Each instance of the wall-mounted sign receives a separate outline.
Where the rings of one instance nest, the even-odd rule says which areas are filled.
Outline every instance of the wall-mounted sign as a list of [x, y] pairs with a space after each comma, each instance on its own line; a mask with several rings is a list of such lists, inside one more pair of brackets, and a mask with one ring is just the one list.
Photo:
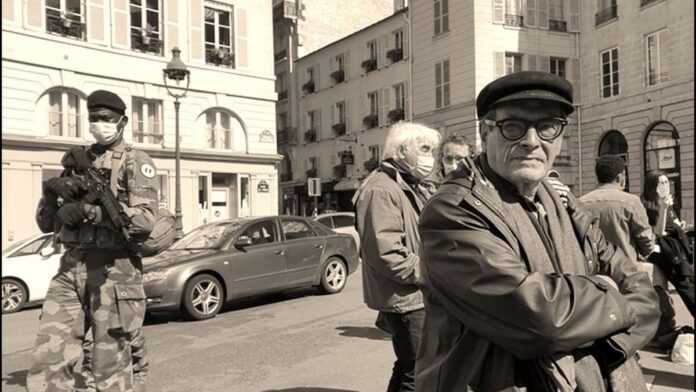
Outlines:
[[257, 186], [257, 192], [262, 193], [267, 193], [271, 190], [270, 189], [268, 182], [264, 180], [260, 180]]
[[262, 142], [274, 142], [274, 137], [271, 131], [269, 130], [265, 130], [261, 132], [259, 136], [259, 141]]

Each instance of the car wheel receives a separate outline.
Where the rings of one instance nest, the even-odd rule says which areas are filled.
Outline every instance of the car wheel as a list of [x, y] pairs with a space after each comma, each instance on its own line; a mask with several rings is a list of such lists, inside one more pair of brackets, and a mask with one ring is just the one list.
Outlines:
[[6, 279], [2, 279], [2, 313], [5, 314], [13, 313], [19, 311], [26, 304], [28, 297], [28, 293], [23, 283], [15, 279], [8, 278]]
[[341, 292], [345, 286], [347, 278], [347, 269], [345, 264], [340, 258], [332, 257], [328, 259], [323, 268], [320, 283], [320, 287], [324, 293], [331, 294]]
[[214, 317], [220, 310], [224, 302], [224, 293], [223, 288], [219, 280], [214, 276], [207, 274], [201, 274], [190, 279], [186, 284], [184, 292], [183, 305], [186, 315], [189, 319], [196, 320], [202, 320]]

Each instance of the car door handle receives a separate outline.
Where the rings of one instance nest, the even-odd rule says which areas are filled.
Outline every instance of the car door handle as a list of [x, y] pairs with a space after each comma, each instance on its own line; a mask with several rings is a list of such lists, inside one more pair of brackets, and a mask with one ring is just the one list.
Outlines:
[[284, 250], [277, 250], [273, 252], [277, 255], [284, 255], [285, 251], [284, 253]]
[[315, 244], [314, 247], [317, 248], [321, 249], [325, 246], [322, 244]]

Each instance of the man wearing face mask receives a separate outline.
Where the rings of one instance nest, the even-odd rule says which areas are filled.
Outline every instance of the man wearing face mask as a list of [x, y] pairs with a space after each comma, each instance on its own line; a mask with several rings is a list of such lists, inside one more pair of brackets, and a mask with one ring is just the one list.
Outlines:
[[[144, 391], [147, 365], [141, 331], [145, 313], [145, 295], [142, 283], [142, 260], [136, 249], [152, 230], [156, 219], [158, 183], [154, 164], [148, 155], [125, 144], [122, 136], [127, 121], [125, 104], [116, 94], [98, 89], [87, 98], [91, 133], [97, 142], [89, 147], [75, 147], [65, 154], [61, 163], [66, 168], [61, 176], [44, 181], [43, 190], [36, 217], [39, 228], [44, 232], [58, 231], [58, 238], [67, 248], [57, 275], [52, 280], [43, 305], [38, 332], [27, 377], [27, 391], [74, 391], [74, 366], [80, 358], [88, 332], [94, 343], [90, 350], [85, 350], [97, 391]], [[86, 155], [108, 183], [127, 219], [126, 231], [130, 240], [115, 227], [102, 205], [86, 203], [84, 181], [76, 157]]]
[[356, 227], [360, 236], [361, 248], [364, 300], [368, 307], [378, 311], [377, 326], [391, 334], [396, 359], [387, 392], [415, 391], [415, 359], [420, 341], [424, 316], [423, 298], [419, 288], [420, 279], [419, 260], [420, 240], [417, 229], [419, 215], [431, 193], [423, 180], [432, 173], [435, 160], [434, 155], [440, 139], [438, 131], [419, 124], [400, 122], [390, 128], [386, 138], [382, 164], [364, 180], [353, 199], [356, 213]]

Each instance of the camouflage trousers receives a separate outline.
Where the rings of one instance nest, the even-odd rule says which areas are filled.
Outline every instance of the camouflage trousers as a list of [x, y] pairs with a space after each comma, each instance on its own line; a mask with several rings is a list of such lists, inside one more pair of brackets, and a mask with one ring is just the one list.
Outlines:
[[[134, 361], [142, 369], [147, 369], [142, 334], [142, 328], [145, 312], [145, 297], [142, 282], [142, 264], [140, 259], [127, 257], [123, 252], [71, 249], [63, 256], [58, 273], [51, 281], [42, 309], [37, 337], [31, 356], [31, 362], [27, 377], [27, 391], [32, 392], [46, 392], [73, 391], [75, 387], [75, 366], [86, 348], [86, 358], [83, 362], [86, 383], [92, 383], [96, 392], [127, 392], [144, 390], [144, 383], [137, 386], [134, 377]], [[136, 353], [140, 352], [143, 359], [134, 358], [132, 352], [134, 342]], [[85, 338], [88, 330], [92, 338], [92, 344]]]

